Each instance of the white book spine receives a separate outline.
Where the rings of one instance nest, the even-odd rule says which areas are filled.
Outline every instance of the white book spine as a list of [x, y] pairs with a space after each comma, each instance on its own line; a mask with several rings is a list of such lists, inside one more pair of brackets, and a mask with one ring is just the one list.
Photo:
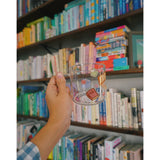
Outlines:
[[113, 126], [117, 127], [118, 125], [118, 113], [117, 104], [117, 100], [116, 96], [117, 98], [117, 93], [115, 93], [114, 92], [113, 97], [114, 101], [113, 99], [114, 105], [114, 125]]
[[117, 104], [118, 118], [118, 127], [122, 128], [120, 127], [122, 127], [122, 123], [121, 112], [121, 94], [119, 93], [117, 93]]
[[128, 97], [125, 97], [125, 122], [126, 128], [129, 128], [128, 121]]
[[125, 118], [125, 100], [126, 99], [122, 98], [122, 127], [125, 128], [126, 127]]
[[128, 122], [129, 128], [133, 128], [133, 121], [131, 120], [133, 120], [132, 116], [132, 112], [131, 103], [128, 103]]
[[131, 104], [132, 108], [133, 118], [134, 128], [138, 128], [138, 121], [137, 110], [137, 106], [136, 93], [136, 88], [131, 88]]
[[95, 124], [99, 124], [99, 105], [95, 105]]
[[88, 122], [90, 125], [92, 120], [92, 116], [91, 107], [93, 106], [87, 106], [88, 112]]

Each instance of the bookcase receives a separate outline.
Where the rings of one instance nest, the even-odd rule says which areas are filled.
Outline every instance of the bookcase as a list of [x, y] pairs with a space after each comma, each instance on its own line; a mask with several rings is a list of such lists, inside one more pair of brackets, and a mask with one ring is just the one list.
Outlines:
[[[17, 60], [21, 59], [25, 59], [29, 56], [34, 56], [46, 54], [49, 51], [53, 53], [56, 50], [67, 47], [71, 47], [70, 48], [78, 46], [82, 43], [89, 43], [90, 41], [94, 41], [95, 34], [96, 32], [111, 28], [122, 25], [127, 25], [131, 30], [138, 31], [143, 31], [143, 8], [138, 9], [129, 12], [103, 21], [79, 28], [47, 39], [17, 49]], [[120, 87], [120, 90], [125, 90], [126, 94], [132, 87], [143, 89], [143, 68], [131, 68], [128, 70], [114, 71], [106, 72], [106, 77], [112, 87], [115, 85]], [[61, 12], [64, 8], [65, 4], [73, 0], [57, 1], [59, 0], [48, 0], [48, 1], [24, 15], [18, 18], [17, 19], [17, 33], [21, 31], [25, 26], [26, 24], [39, 18], [44, 16], [48, 16], [52, 18], [54, 14]], [[143, 142], [143, 129], [131, 129], [111, 127], [101, 125], [97, 125], [75, 122], [71, 122], [71, 129], [78, 131], [82, 128], [88, 132], [93, 132], [89, 129], [93, 129], [97, 134], [103, 132], [103, 133], [118, 134], [122, 134], [130, 143], [130, 139], [132, 139], [131, 142]], [[26, 80], [20, 81], [16, 81], [18, 86], [31, 84], [35, 85], [36, 84], [47, 84], [50, 78], [41, 78], [43, 79]], [[47, 121], [47, 118], [31, 117], [32, 116], [17, 115], [17, 118], [26, 118], [24, 119], [30, 118]], [[67, 81], [69, 81], [69, 76], [66, 76]]]

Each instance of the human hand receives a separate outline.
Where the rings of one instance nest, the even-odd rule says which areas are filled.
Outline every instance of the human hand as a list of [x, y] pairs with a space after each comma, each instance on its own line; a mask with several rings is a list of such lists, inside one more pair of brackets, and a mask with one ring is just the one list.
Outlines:
[[70, 120], [72, 112], [72, 101], [71, 97], [69, 93], [69, 89], [70, 88], [66, 87], [66, 81], [64, 77], [61, 73], [56, 74], [58, 75], [52, 77], [49, 82], [47, 87], [46, 94], [46, 100], [49, 111], [49, 120], [47, 120], [52, 122], [50, 123], [58, 123], [58, 122], [66, 124], [68, 127], [70, 123]]

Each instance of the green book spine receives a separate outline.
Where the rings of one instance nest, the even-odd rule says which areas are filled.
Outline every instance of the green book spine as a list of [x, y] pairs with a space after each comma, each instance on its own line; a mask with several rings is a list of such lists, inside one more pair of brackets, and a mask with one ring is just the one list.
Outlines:
[[129, 65], [126, 66], [116, 67], [113, 68], [113, 71], [124, 70], [125, 70], [129, 69]]

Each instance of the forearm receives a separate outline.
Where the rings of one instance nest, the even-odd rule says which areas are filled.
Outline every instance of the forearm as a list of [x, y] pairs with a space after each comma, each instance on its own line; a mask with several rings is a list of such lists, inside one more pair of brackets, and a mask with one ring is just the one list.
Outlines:
[[35, 144], [39, 149], [41, 157], [42, 160], [46, 160], [49, 154], [54, 147], [67, 130], [70, 124], [70, 120], [60, 121], [62, 122], [56, 122], [56, 123], [51, 120], [49, 120], [45, 126], [41, 129], [31, 141], [31, 142]]

